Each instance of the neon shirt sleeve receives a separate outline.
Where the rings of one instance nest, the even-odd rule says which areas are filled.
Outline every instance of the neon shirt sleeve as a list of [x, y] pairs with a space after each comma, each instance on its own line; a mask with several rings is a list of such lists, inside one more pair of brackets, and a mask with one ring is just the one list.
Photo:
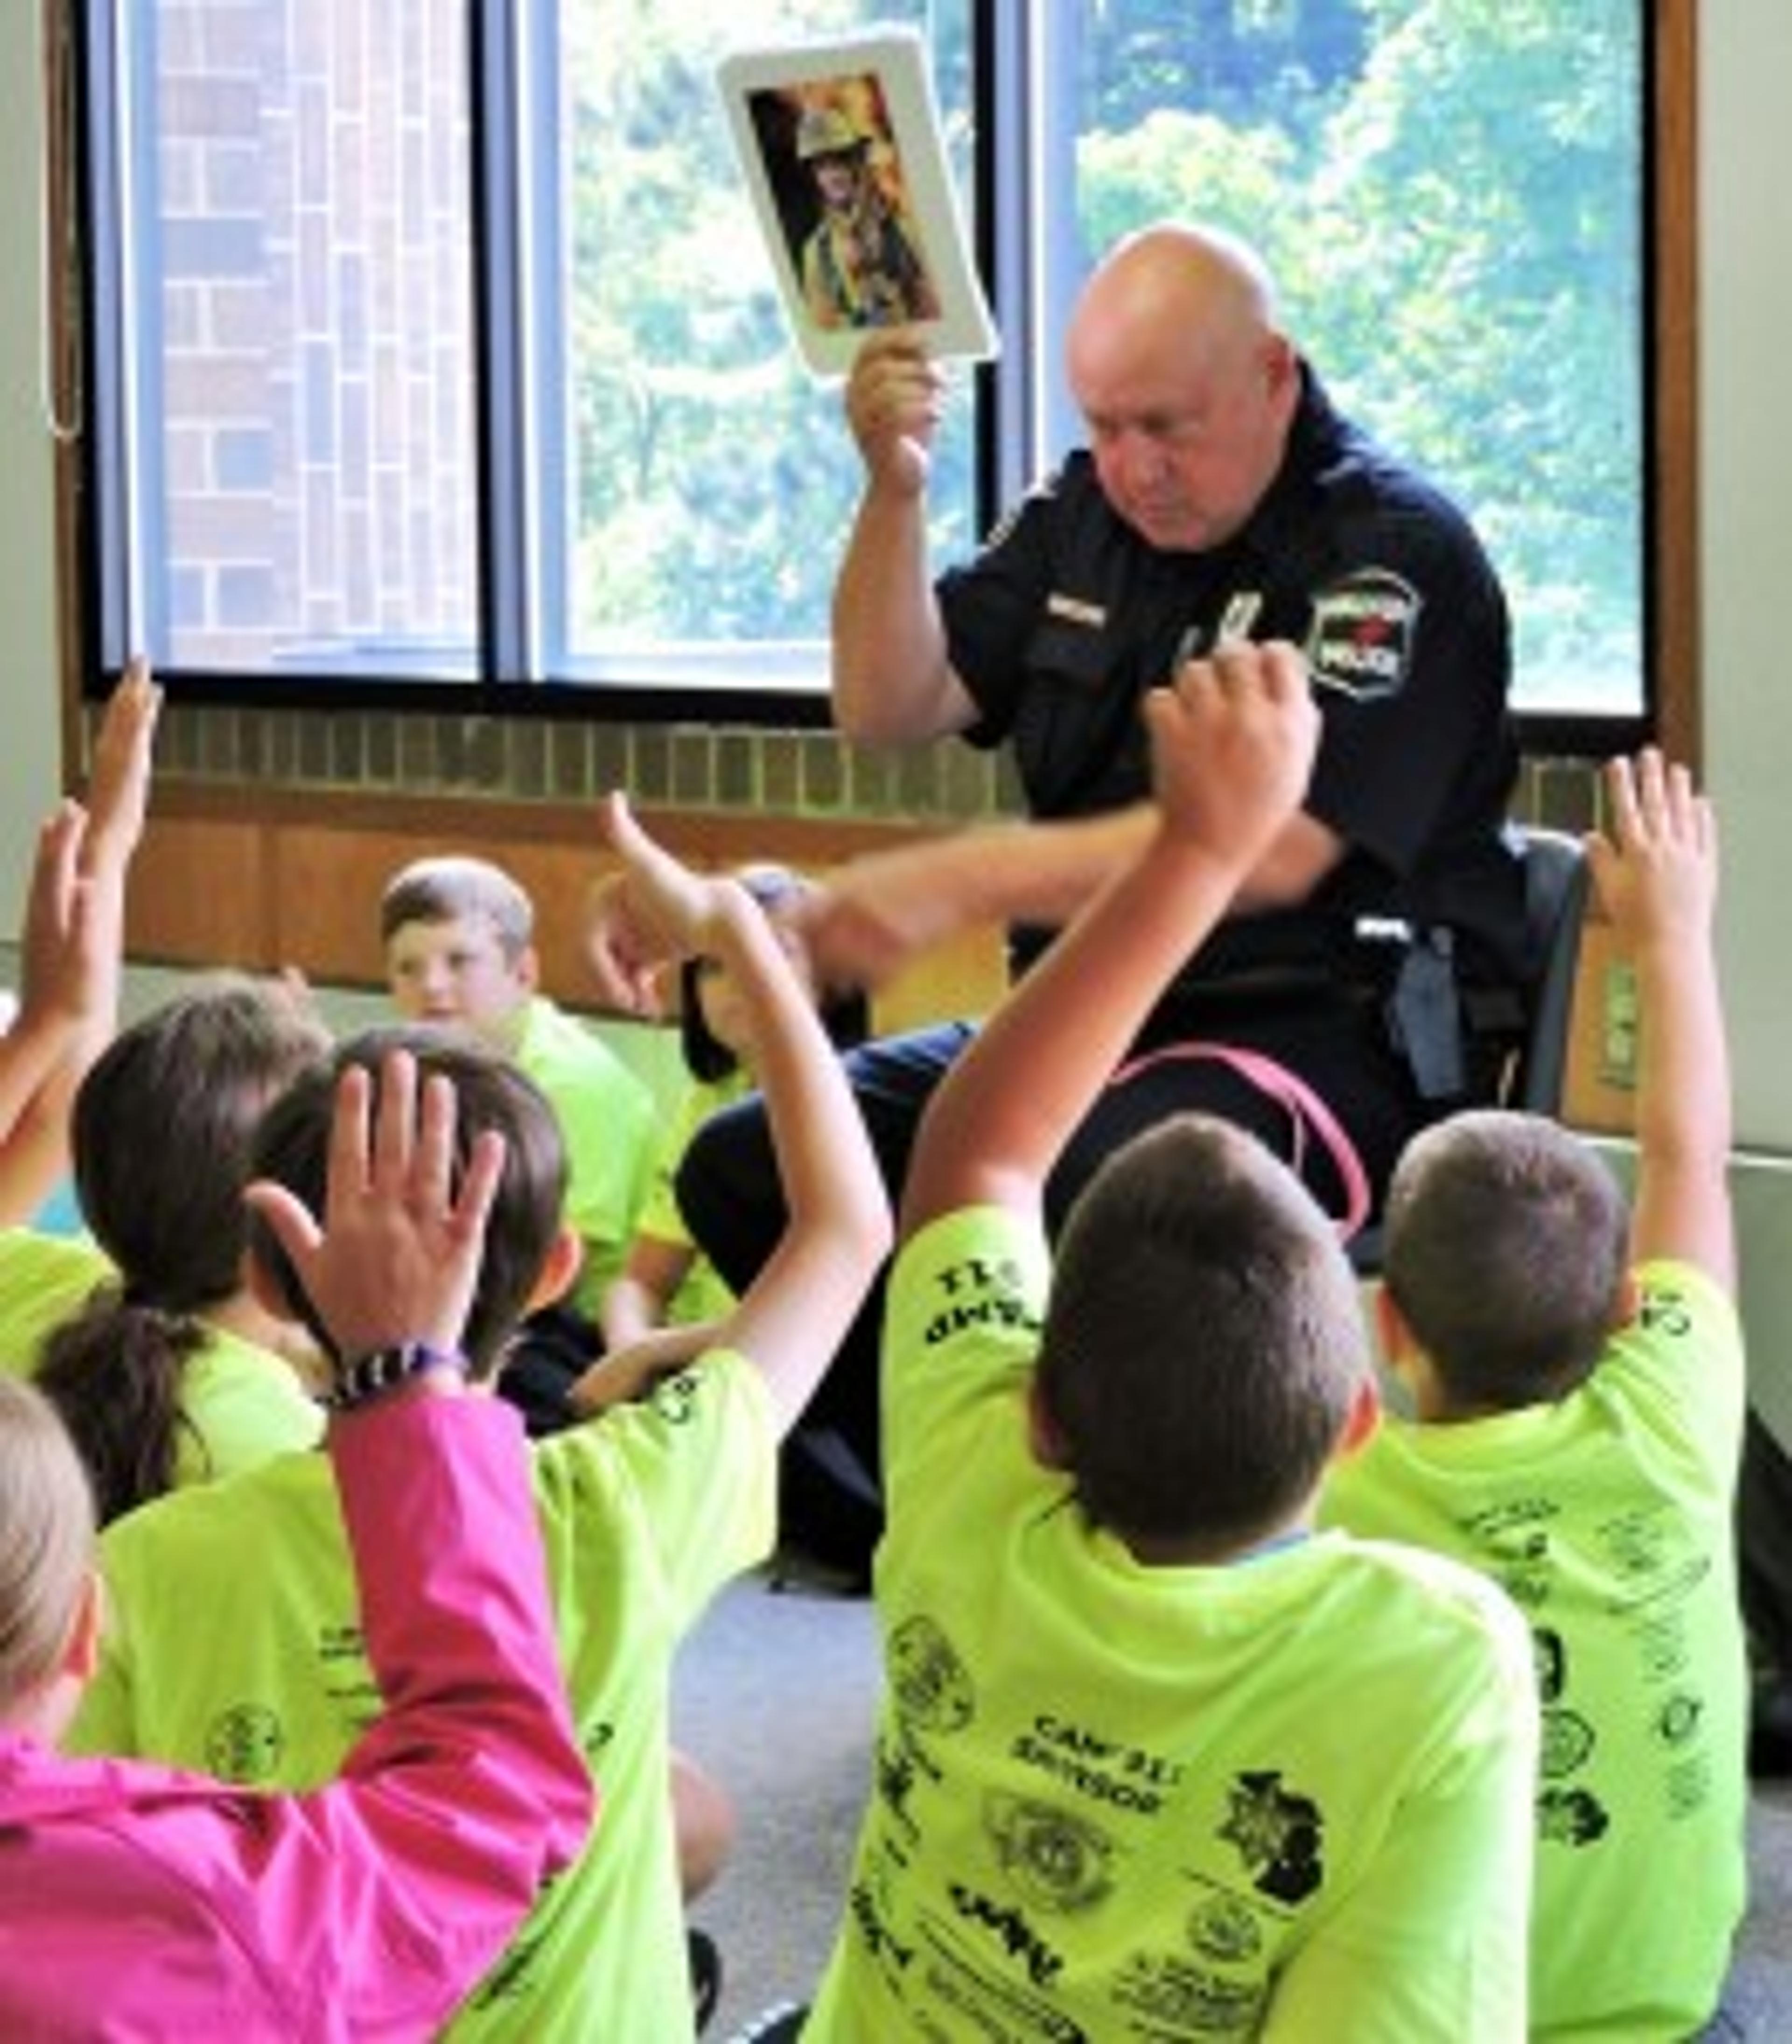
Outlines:
[[542, 996], [533, 999], [516, 1061], [549, 1099], [560, 1126], [570, 1167], [566, 1214], [585, 1246], [585, 1261], [575, 1286], [575, 1299], [581, 1309], [594, 1316], [604, 1291], [619, 1270], [644, 1189], [653, 1143], [652, 1101], [645, 1087], [588, 1028]]

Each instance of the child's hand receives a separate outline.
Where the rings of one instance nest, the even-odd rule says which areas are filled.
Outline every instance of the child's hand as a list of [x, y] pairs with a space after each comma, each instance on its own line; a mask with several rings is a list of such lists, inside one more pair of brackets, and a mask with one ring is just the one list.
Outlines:
[[162, 689], [152, 681], [147, 660], [140, 655], [133, 660], [106, 705], [95, 742], [87, 802], [91, 820], [82, 870], [92, 871], [106, 863], [121, 869], [133, 853], [141, 836], [149, 789], [153, 740], [162, 700]]
[[1621, 947], [1631, 951], [1644, 940], [1659, 939], [1693, 945], [1706, 941], [1713, 918], [1717, 881], [1717, 828], [1710, 804], [1694, 791], [1690, 774], [1682, 765], [1668, 765], [1658, 749], [1647, 747], [1632, 761], [1613, 759], [1605, 768], [1605, 784], [1611, 813], [1612, 836], [1592, 832], [1586, 840], [1595, 884]]
[[1286, 642], [1229, 644], [1209, 659], [1186, 663], [1167, 687], [1151, 691], [1144, 705], [1152, 746], [1154, 789], [1166, 830], [1229, 864], [1248, 870], [1298, 807], [1308, 786], [1321, 723], [1302, 655]]
[[452, 1184], [456, 1100], [451, 1081], [431, 1074], [419, 1092], [416, 1060], [409, 1052], [396, 1050], [382, 1064], [376, 1113], [371, 1074], [352, 1065], [338, 1081], [330, 1144], [325, 1220], [322, 1227], [288, 1189], [264, 1180], [248, 1186], [245, 1196], [279, 1239], [339, 1356], [352, 1357], [410, 1340], [452, 1352], [460, 1345], [480, 1269], [485, 1224], [504, 1165], [504, 1139], [496, 1131], [483, 1131], [475, 1141], [458, 1193]]
[[580, 1417], [591, 1417], [620, 1404], [636, 1402], [646, 1397], [660, 1381], [687, 1366], [694, 1357], [712, 1345], [715, 1329], [712, 1324], [702, 1324], [653, 1328], [591, 1366], [568, 1389], [568, 1403]]
[[737, 882], [696, 873], [656, 843], [635, 820], [625, 797], [614, 792], [606, 797], [599, 816], [604, 840], [625, 863], [612, 891], [612, 957], [625, 949], [637, 985], [643, 973], [706, 951], [719, 921], [738, 901], [748, 899]]
[[72, 799], [64, 799], [40, 829], [21, 936], [20, 1016], [84, 1023], [101, 1013], [110, 1001], [116, 962], [107, 950], [114, 936], [100, 911], [93, 883], [80, 877], [90, 825], [86, 810]]

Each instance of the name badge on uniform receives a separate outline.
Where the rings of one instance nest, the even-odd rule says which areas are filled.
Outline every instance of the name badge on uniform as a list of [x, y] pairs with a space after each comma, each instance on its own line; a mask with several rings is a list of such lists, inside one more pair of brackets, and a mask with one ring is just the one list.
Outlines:
[[1394, 694], [1404, 686], [1410, 668], [1421, 599], [1409, 583], [1390, 569], [1369, 567], [1356, 570], [1313, 593], [1311, 624], [1305, 651], [1314, 682], [1359, 700], [1372, 700]]
[[1054, 618], [1094, 629], [1100, 629], [1106, 623], [1106, 611], [1104, 606], [1055, 590], [1048, 594], [1045, 604], [1046, 614]]

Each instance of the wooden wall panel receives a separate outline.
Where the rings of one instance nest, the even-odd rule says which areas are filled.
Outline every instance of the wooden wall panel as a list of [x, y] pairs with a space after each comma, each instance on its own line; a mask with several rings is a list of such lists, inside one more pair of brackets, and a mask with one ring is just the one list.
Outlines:
[[128, 946], [133, 957], [185, 965], [235, 966], [250, 970], [265, 970], [275, 962], [270, 940], [264, 832], [255, 822], [157, 816], [148, 828], [133, 866], [128, 899]]
[[[256, 817], [216, 814], [183, 793], [158, 801], [133, 878], [129, 940], [133, 957], [147, 962], [271, 970], [291, 964], [321, 984], [376, 988], [384, 979], [378, 929], [379, 896], [393, 872], [417, 856], [452, 851], [491, 858], [512, 873], [535, 901], [544, 984], [559, 999], [588, 1008], [594, 997], [579, 947], [586, 892], [606, 863], [587, 811], [488, 805], [477, 812], [426, 801], [308, 803], [281, 797]], [[646, 812], [642, 820], [681, 857], [706, 868], [770, 859], [809, 872], [919, 835], [913, 828], [686, 815]], [[890, 1030], [985, 1011], [1001, 991], [1005, 972], [1001, 934], [993, 928], [971, 933], [920, 959], [875, 1001], [877, 1027]]]

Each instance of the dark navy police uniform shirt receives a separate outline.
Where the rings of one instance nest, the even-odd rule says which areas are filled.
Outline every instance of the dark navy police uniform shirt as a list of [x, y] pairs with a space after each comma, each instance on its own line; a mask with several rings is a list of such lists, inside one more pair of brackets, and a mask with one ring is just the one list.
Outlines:
[[1206, 655], [1223, 638], [1286, 639], [1306, 653], [1322, 714], [1322, 738], [1306, 809], [1344, 840], [1347, 855], [1305, 905], [1227, 921], [1183, 976], [1185, 988], [1241, 971], [1309, 965], [1349, 973], [1365, 916], [1453, 928], [1465, 978], [1502, 979], [1518, 963], [1523, 938], [1521, 857], [1503, 828], [1517, 767], [1508, 708], [1510, 657], [1507, 613], [1499, 583], [1468, 523], [1444, 497], [1341, 417], [1303, 363], [1303, 391], [1282, 468], [1254, 515], [1233, 539], [1207, 553], [1164, 552], [1151, 545], [1110, 509], [1086, 451], [1026, 498], [973, 561], [940, 577], [938, 588], [952, 664], [979, 707], [973, 743], [1010, 742], [1031, 814], [1045, 820], [1110, 812], [1149, 794], [1148, 749], [1138, 700], [1183, 657]]

